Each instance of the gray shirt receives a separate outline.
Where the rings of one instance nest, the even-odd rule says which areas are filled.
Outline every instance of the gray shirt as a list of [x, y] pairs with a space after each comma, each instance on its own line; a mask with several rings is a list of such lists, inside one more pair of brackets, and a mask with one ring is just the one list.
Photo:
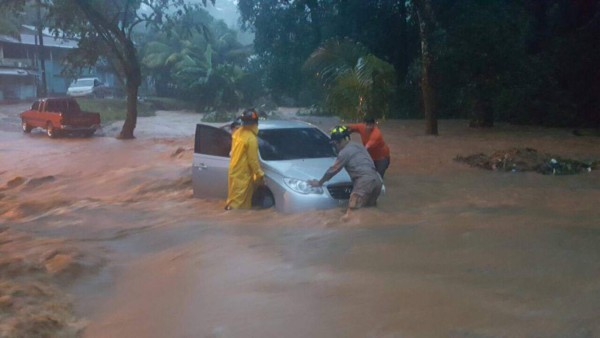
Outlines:
[[379, 179], [374, 163], [365, 147], [354, 142], [349, 142], [338, 154], [335, 162], [327, 171], [321, 181], [324, 182], [329, 180], [345, 167], [354, 184], [357, 180], [364, 179]]

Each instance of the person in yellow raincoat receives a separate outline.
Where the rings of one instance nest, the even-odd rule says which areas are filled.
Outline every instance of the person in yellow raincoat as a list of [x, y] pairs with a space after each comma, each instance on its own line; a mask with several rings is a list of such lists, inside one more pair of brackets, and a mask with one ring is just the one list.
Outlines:
[[236, 209], [251, 208], [252, 201], [255, 185], [261, 185], [265, 183], [263, 179], [264, 173], [260, 166], [258, 156], [258, 143], [257, 139], [258, 129], [258, 113], [253, 109], [246, 109], [241, 116], [242, 127], [234, 131], [232, 135], [232, 145], [228, 175], [228, 196], [225, 208], [227, 210]]

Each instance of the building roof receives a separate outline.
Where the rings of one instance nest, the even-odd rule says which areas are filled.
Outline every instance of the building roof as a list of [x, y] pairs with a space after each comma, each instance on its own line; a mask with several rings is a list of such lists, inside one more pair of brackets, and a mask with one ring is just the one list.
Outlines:
[[19, 68], [0, 68], [0, 75], [4, 76], [8, 75], [15, 76], [32, 76], [37, 74], [36, 72], [28, 70], [21, 69]]
[[[0, 42], [10, 43], [35, 46], [37, 38], [36, 36], [35, 27], [29, 26], [24, 25], [20, 33], [20, 39], [7, 35], [0, 35]], [[66, 48], [70, 49], [77, 48], [78, 44], [76, 40], [65, 39], [59, 38], [54, 37], [46, 28], [43, 33], [45, 47]]]

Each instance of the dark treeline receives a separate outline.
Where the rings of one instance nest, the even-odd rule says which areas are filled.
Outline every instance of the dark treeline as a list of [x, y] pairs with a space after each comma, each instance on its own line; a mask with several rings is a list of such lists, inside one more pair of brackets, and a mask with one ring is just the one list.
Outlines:
[[[434, 17], [431, 38], [432, 63], [431, 80], [434, 92], [436, 114], [440, 118], [467, 118], [475, 126], [492, 126], [494, 121], [552, 126], [600, 127], [600, 0], [431, 0]], [[294, 1], [240, 0], [238, 4], [244, 24], [256, 33], [255, 48], [258, 55], [257, 67], [261, 72], [260, 82], [279, 104], [311, 105], [321, 102], [325, 93], [304, 66], [315, 50], [330, 40], [345, 38], [360, 44], [376, 57], [394, 66], [396, 82], [388, 112], [371, 112], [393, 118], [421, 118], [420, 67], [421, 45], [417, 15], [413, 1], [399, 0], [298, 0]]]

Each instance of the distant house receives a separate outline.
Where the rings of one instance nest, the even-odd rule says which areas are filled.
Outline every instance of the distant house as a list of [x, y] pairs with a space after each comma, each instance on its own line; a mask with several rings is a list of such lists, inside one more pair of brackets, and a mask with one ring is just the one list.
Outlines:
[[[19, 39], [5, 35], [0, 35], [0, 100], [21, 100], [37, 97], [41, 81], [41, 65], [38, 55], [39, 46], [37, 33], [34, 27], [23, 25], [21, 31]], [[47, 90], [48, 96], [56, 96], [65, 95], [71, 80], [60, 75], [63, 68], [63, 61], [69, 50], [77, 47], [77, 41], [64, 39], [55, 37], [46, 30], [43, 37]], [[95, 76], [110, 84], [114, 84], [115, 80], [114, 75], [106, 73], [98, 73], [93, 69], [80, 75], [85, 76]]]

